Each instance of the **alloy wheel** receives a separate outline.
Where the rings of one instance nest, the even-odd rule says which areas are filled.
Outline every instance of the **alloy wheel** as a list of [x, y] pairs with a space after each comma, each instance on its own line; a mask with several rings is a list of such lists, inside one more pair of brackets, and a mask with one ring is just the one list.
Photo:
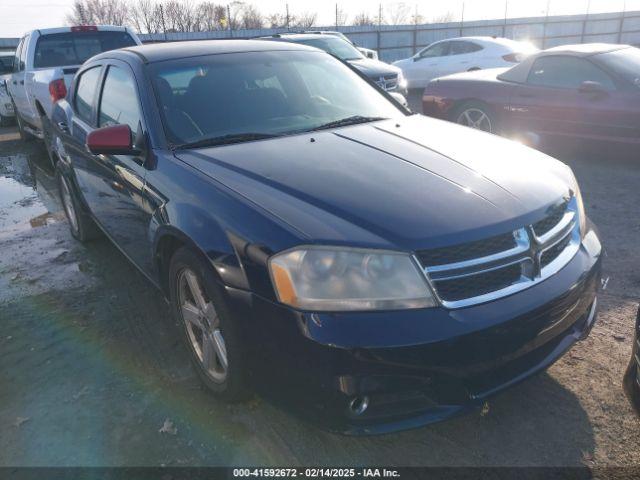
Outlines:
[[469, 108], [461, 112], [457, 119], [457, 123], [463, 125], [476, 129], [491, 133], [492, 131], [492, 124], [490, 118], [483, 110], [476, 108]]
[[220, 319], [212, 302], [207, 297], [198, 277], [192, 270], [185, 268], [178, 275], [178, 297], [180, 314], [185, 325], [188, 339], [198, 360], [205, 371], [214, 381], [221, 383], [226, 379], [228, 370], [228, 360], [226, 346], [220, 326]]

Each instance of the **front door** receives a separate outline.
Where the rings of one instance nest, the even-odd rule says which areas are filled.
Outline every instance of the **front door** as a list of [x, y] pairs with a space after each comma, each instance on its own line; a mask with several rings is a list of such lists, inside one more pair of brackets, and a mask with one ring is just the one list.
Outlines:
[[[637, 135], [638, 130], [631, 121], [625, 120], [628, 116], [620, 115], [620, 110], [628, 100], [628, 94], [618, 88], [613, 79], [605, 72], [587, 59], [558, 55], [541, 57], [535, 61], [528, 76], [527, 82], [515, 88], [510, 103], [510, 111], [513, 128], [521, 132], [530, 132], [546, 135], [602, 139]], [[584, 82], [596, 82], [600, 90], [595, 92], [582, 89]]]

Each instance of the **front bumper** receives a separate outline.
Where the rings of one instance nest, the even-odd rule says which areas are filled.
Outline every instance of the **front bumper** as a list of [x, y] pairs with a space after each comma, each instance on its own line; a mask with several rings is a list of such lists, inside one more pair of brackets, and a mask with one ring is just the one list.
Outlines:
[[[525, 291], [484, 304], [456, 310], [437, 308], [397, 312], [342, 313], [324, 314], [301, 312], [252, 296], [250, 311], [257, 343], [254, 352], [260, 352], [256, 378], [267, 380], [265, 393], [301, 415], [330, 430], [354, 435], [386, 433], [420, 426], [459, 415], [483, 404], [487, 398], [550, 366], [577, 341], [586, 337], [595, 322], [597, 305], [596, 297], [601, 275], [601, 247], [595, 232], [591, 231], [572, 260], [558, 273]], [[369, 407], [358, 415], [357, 411], [364, 401]]]

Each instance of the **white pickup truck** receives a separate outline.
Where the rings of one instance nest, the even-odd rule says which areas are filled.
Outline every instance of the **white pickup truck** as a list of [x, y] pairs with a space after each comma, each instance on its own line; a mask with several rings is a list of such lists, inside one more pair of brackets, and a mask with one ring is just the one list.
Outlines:
[[137, 36], [127, 27], [109, 26], [73, 26], [67, 27], [34, 30], [27, 33], [20, 41], [16, 50], [13, 71], [7, 85], [12, 100], [21, 137], [26, 140], [36, 137], [42, 139], [49, 152], [50, 117], [53, 105], [59, 98], [64, 98], [76, 72], [86, 59], [105, 51], [141, 44]]

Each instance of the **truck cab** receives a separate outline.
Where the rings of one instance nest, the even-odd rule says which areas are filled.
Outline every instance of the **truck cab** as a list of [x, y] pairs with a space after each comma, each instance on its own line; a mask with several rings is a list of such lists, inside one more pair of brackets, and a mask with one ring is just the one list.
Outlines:
[[13, 62], [13, 72], [7, 86], [15, 107], [16, 116], [21, 135], [25, 139], [31, 135], [46, 141], [50, 117], [54, 102], [64, 97], [76, 72], [85, 60], [101, 52], [141, 44], [137, 36], [126, 27], [110, 26], [73, 26], [68, 27], [33, 30], [22, 37], [16, 50]]

